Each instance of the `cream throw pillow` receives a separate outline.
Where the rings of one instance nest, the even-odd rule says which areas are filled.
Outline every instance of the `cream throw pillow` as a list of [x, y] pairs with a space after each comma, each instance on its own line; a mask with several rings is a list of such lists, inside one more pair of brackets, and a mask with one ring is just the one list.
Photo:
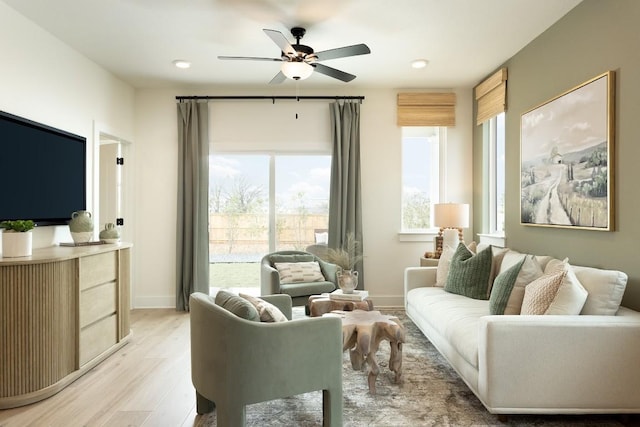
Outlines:
[[245, 299], [253, 305], [256, 309], [260, 318], [260, 322], [284, 322], [288, 320], [284, 314], [274, 305], [260, 298], [255, 297], [247, 294], [239, 293], [240, 297]]
[[540, 315], [545, 314], [556, 296], [566, 273], [565, 271], [561, 271], [551, 274], [545, 274], [526, 286], [520, 315]]
[[445, 246], [438, 262], [437, 270], [436, 275], [436, 286], [441, 287], [445, 287], [450, 268], [451, 260], [456, 250], [447, 245]]
[[616, 270], [606, 270], [597, 268], [577, 266], [572, 266], [573, 270], [583, 286], [588, 291], [588, 296], [584, 306], [581, 312], [584, 315], [615, 315], [619, 308], [624, 294], [628, 279], [627, 274]]
[[[506, 315], [520, 315], [526, 287], [535, 280], [545, 274], [533, 256], [529, 255], [524, 256], [524, 261], [516, 279], [513, 289], [507, 303], [504, 313]], [[503, 262], [507, 261], [508, 253]]]
[[313, 262], [274, 263], [275, 268], [278, 270], [280, 277], [280, 282], [285, 284], [296, 283], [313, 282], [324, 281], [325, 279], [322, 273], [318, 261], [311, 261]]
[[572, 267], [566, 259], [562, 261], [554, 259], [550, 261], [545, 268], [545, 274], [563, 271], [566, 273], [555, 298], [547, 310], [545, 314], [570, 315], [577, 315], [581, 313], [587, 299], [588, 295], [586, 290], [578, 279]]

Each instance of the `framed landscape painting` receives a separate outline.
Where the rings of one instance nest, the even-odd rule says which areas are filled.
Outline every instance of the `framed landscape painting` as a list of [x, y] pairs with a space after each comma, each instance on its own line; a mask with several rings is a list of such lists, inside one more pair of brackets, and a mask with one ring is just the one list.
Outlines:
[[613, 230], [613, 193], [614, 101], [615, 75], [613, 71], [608, 71], [524, 113], [521, 118], [521, 183], [521, 225], [545, 226], [608, 231]]

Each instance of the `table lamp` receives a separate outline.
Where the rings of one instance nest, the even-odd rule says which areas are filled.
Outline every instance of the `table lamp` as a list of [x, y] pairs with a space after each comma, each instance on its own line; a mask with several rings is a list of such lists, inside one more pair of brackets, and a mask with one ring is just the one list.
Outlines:
[[460, 241], [463, 241], [463, 229], [469, 227], [469, 205], [456, 203], [439, 203], [434, 205], [434, 225], [440, 227], [439, 236], [443, 241], [443, 247], [447, 245], [455, 249]]

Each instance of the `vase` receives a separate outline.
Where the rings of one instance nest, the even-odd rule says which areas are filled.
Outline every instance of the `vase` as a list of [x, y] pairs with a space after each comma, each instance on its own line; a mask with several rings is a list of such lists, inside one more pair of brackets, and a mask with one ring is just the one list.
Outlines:
[[87, 211], [82, 210], [80, 211], [76, 211], [72, 213], [69, 225], [72, 237], [75, 243], [85, 243], [91, 241], [93, 234], [93, 221], [91, 213]]
[[2, 234], [2, 257], [27, 257], [32, 255], [32, 231], [21, 232], [11, 231], [4, 231]]
[[115, 224], [111, 223], [107, 223], [104, 228], [99, 234], [100, 240], [106, 243], [117, 243], [120, 239], [120, 233], [118, 229]]
[[348, 270], [337, 271], [336, 276], [338, 281], [338, 285], [344, 294], [351, 294], [356, 289], [358, 282], [358, 271]]

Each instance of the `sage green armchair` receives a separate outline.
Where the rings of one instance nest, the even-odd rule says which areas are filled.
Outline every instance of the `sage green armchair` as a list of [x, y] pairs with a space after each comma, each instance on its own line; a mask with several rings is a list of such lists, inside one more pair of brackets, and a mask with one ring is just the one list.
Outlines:
[[[261, 295], [286, 294], [291, 295], [293, 306], [307, 305], [309, 295], [315, 295], [332, 292], [338, 288], [337, 284], [336, 273], [339, 268], [337, 265], [327, 262], [315, 255], [307, 252], [290, 250], [288, 251], [280, 251], [271, 253], [264, 256], [261, 261]], [[325, 280], [316, 282], [281, 283], [280, 275], [274, 264], [277, 262], [309, 262], [312, 261], [317, 261]]]
[[[258, 322], [246, 320], [215, 304], [214, 298], [202, 293], [193, 293], [190, 298], [191, 354], [192, 383], [196, 389], [197, 413], [201, 414], [217, 410], [217, 426], [236, 427], [245, 425], [245, 405], [282, 398], [318, 390], [323, 390], [323, 426], [342, 426], [342, 329], [340, 319], [327, 317], [307, 318], [275, 323]], [[289, 320], [292, 313], [291, 298], [286, 294], [260, 297], [279, 308]]]

